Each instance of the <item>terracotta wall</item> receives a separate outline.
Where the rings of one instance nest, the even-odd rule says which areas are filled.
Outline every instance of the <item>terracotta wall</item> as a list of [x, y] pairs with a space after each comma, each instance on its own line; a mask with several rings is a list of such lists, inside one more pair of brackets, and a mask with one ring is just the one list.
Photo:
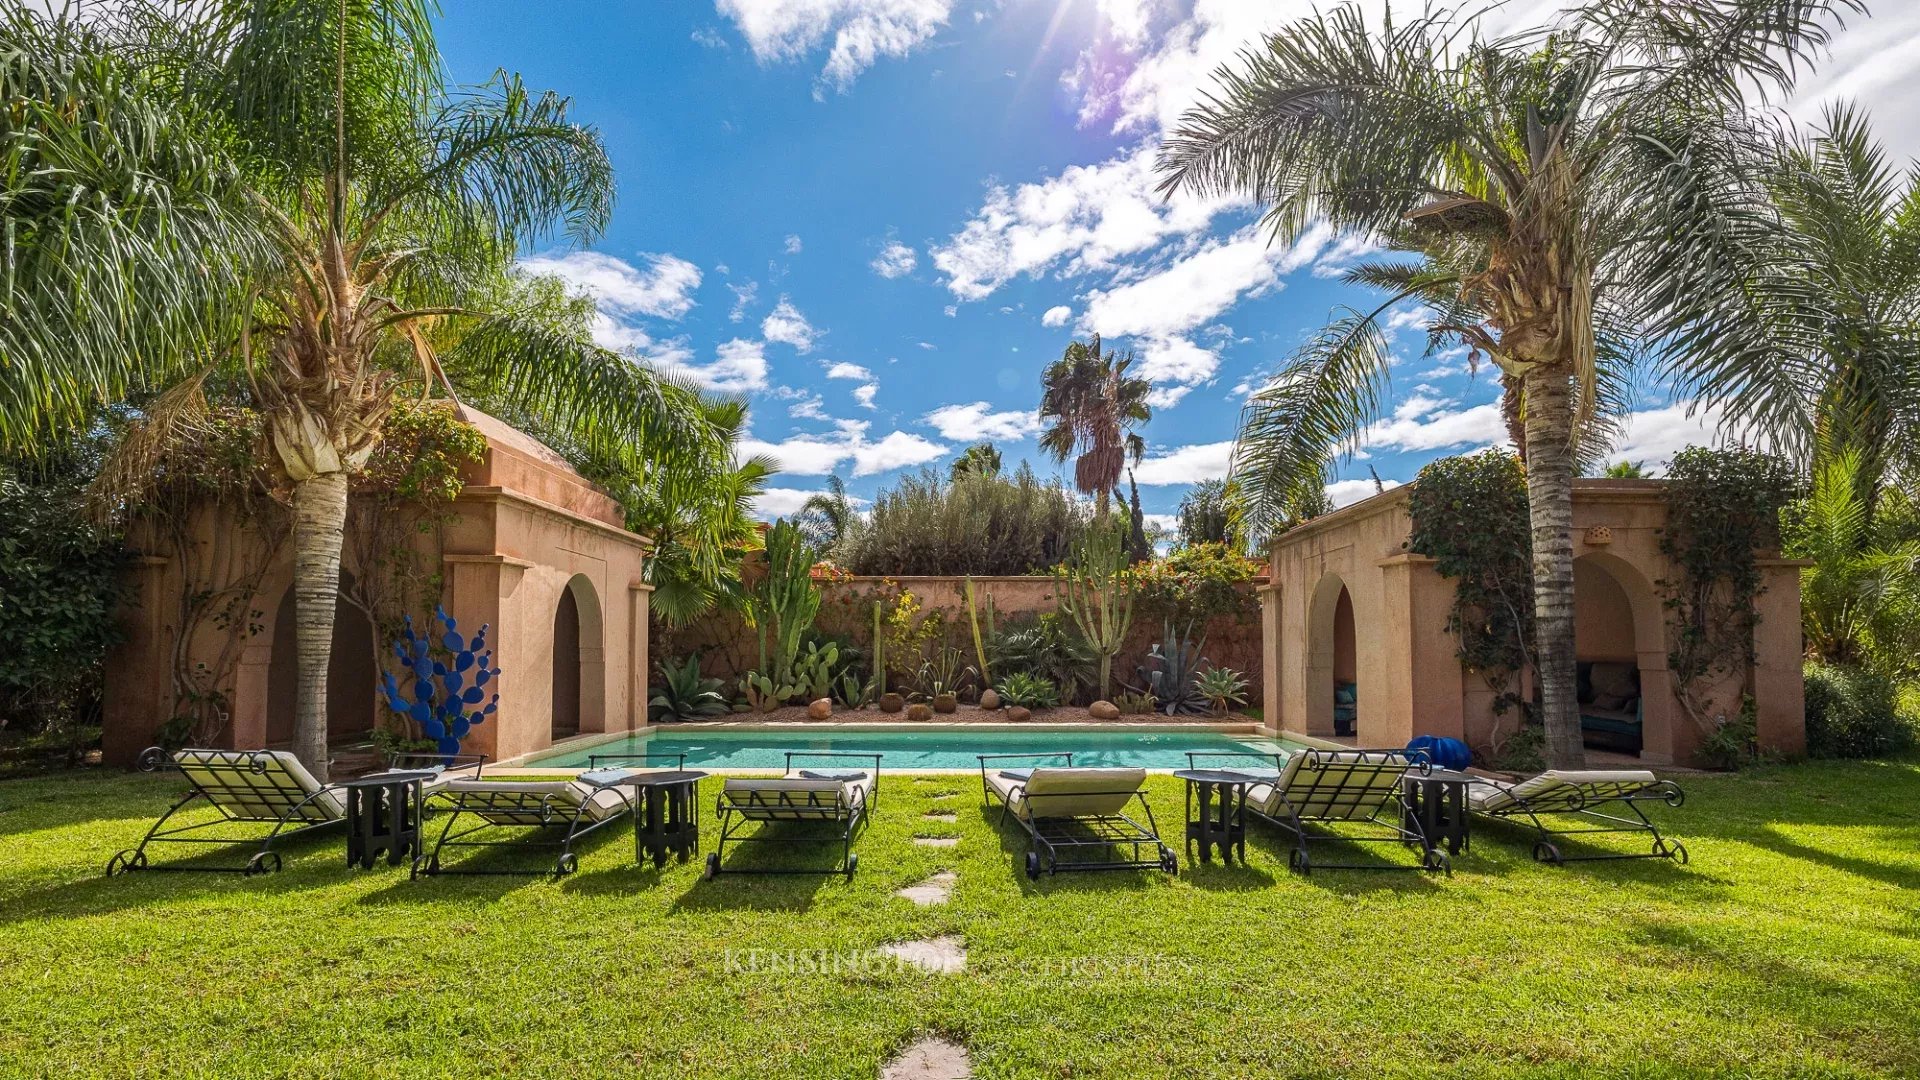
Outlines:
[[[1479, 676], [1463, 672], [1447, 624], [1454, 584], [1433, 570], [1432, 560], [1407, 552], [1409, 490], [1402, 487], [1337, 511], [1284, 535], [1273, 547], [1270, 589], [1263, 593], [1267, 674], [1264, 697], [1270, 726], [1323, 736], [1332, 733], [1331, 687], [1343, 659], [1340, 610], [1343, 587], [1352, 604], [1352, 640], [1357, 670], [1357, 740], [1361, 745], [1400, 746], [1414, 734], [1452, 735], [1484, 748], [1512, 732], [1516, 717], [1493, 714], [1493, 693]], [[1644, 761], [1655, 763], [1689, 762], [1706, 734], [1703, 725], [1684, 710], [1669, 673], [1666, 614], [1657, 582], [1671, 573], [1659, 543], [1667, 512], [1659, 481], [1577, 480], [1574, 510], [1577, 635], [1581, 658], [1631, 659], [1639, 665], [1643, 693]], [[1704, 721], [1738, 711], [1743, 693], [1754, 695], [1761, 744], [1780, 753], [1802, 753], [1805, 744], [1797, 562], [1761, 559], [1766, 588], [1759, 599], [1754, 668], [1702, 693]]]
[[[891, 596], [890, 582], [912, 593], [926, 610], [939, 610], [949, 615], [950, 641], [972, 664], [974, 652], [966, 616], [965, 578], [945, 576], [863, 577], [821, 582], [822, 606], [816, 625], [825, 632], [847, 635], [865, 649], [872, 639], [872, 600], [881, 595]], [[679, 660], [695, 650], [701, 654], [703, 674], [730, 679], [757, 665], [757, 648], [753, 632], [732, 614], [719, 614], [682, 630], [664, 631], [655, 659]], [[1259, 704], [1262, 691], [1261, 635], [1258, 609], [1251, 606], [1243, 617], [1218, 616], [1191, 631], [1196, 641], [1204, 635], [1203, 655], [1214, 665], [1240, 670], [1249, 683], [1249, 703]], [[989, 597], [1001, 624], [1011, 617], [1056, 611], [1058, 606], [1052, 578], [1032, 576], [978, 576], [973, 579], [983, 619]], [[1137, 684], [1134, 668], [1166, 633], [1163, 619], [1137, 613], [1113, 669], [1115, 678]]]

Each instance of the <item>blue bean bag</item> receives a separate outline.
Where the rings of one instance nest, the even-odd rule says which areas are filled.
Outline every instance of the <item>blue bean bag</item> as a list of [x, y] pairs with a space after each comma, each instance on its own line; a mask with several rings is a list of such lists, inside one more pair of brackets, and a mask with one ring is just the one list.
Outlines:
[[1454, 738], [1420, 735], [1410, 740], [1406, 747], [1407, 756], [1416, 762], [1426, 760], [1439, 769], [1462, 770], [1471, 765], [1472, 759], [1471, 751], [1463, 741]]

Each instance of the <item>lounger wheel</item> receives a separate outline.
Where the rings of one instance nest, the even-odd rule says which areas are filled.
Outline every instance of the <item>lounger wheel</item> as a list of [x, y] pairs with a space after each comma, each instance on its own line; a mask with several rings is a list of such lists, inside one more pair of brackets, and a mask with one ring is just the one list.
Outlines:
[[156, 772], [167, 764], [169, 755], [162, 747], [150, 747], [140, 753], [136, 763], [139, 771], [149, 773]]
[[282, 859], [278, 852], [266, 851], [257, 853], [250, 858], [243, 872], [246, 876], [275, 873], [282, 868]]
[[1040, 878], [1041, 868], [1039, 856], [1034, 852], [1027, 852], [1025, 859], [1025, 873], [1030, 881], [1036, 881]]
[[1306, 851], [1297, 848], [1290, 851], [1288, 861], [1289, 871], [1305, 876], [1311, 874], [1311, 866], [1310, 859]]
[[1564, 862], [1562, 854], [1557, 846], [1547, 841], [1538, 841], [1533, 845], [1532, 856], [1536, 862], [1558, 865]]
[[1163, 844], [1159, 849], [1159, 868], [1164, 872], [1171, 875], [1178, 875], [1178, 856], [1173, 850]]
[[705, 860], [703, 879], [712, 880], [720, 873], [720, 856], [716, 853], [710, 853]]
[[572, 874], [577, 870], [578, 862], [577, 854], [568, 852], [561, 855], [556, 864], [556, 876], [564, 876]]
[[142, 850], [124, 850], [114, 855], [107, 866], [105, 876], [109, 877], [146, 868], [147, 859]]
[[1451, 876], [1451, 862], [1448, 855], [1436, 849], [1429, 849], [1423, 861], [1424, 867], [1430, 871], [1442, 873], [1449, 877]]
[[423, 875], [430, 876], [438, 875], [440, 868], [440, 862], [437, 854], [425, 856], [417, 856], [413, 859], [410, 871], [410, 876], [416, 878]]
[[1689, 861], [1689, 854], [1684, 844], [1677, 842], [1656, 841], [1654, 848], [1655, 853], [1671, 859], [1681, 865], [1687, 865]]
[[847, 859], [847, 863], [844, 873], [845, 877], [848, 881], [852, 880], [857, 869], [859, 861], [858, 854], [850, 854]]

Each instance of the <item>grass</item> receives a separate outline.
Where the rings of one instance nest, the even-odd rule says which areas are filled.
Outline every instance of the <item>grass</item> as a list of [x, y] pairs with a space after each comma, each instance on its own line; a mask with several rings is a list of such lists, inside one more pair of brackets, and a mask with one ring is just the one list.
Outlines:
[[[857, 879], [699, 878], [698, 863], [639, 870], [625, 826], [605, 830], [572, 878], [407, 880], [403, 870], [347, 871], [337, 834], [296, 846], [279, 876], [98, 875], [111, 853], [131, 844], [180, 786], [177, 779], [81, 773], [0, 785], [0, 1076], [865, 1076], [918, 1034], [941, 1033], [965, 1043], [983, 1077], [1366, 1075], [1854, 1076], [1911, 1073], [1920, 1049], [1920, 763], [1811, 763], [1687, 780], [1687, 806], [1659, 814], [1692, 851], [1690, 868], [1653, 861], [1534, 866], [1518, 833], [1482, 830], [1450, 879], [1330, 871], [1294, 878], [1272, 833], [1255, 833], [1251, 867], [1058, 877], [1031, 886], [1015, 868], [1021, 840], [992, 828], [967, 777], [888, 778]], [[947, 933], [965, 939], [967, 971], [939, 976], [864, 962], [877, 945]], [[945, 868], [959, 872], [951, 904], [920, 909], [889, 894]], [[1152, 797], [1164, 832], [1177, 833], [1182, 793], [1170, 778], [1155, 778]], [[827, 974], [764, 971], [770, 953], [842, 961]], [[953, 850], [911, 846], [913, 834], [961, 836]], [[924, 820], [934, 809], [957, 811], [957, 825]]]

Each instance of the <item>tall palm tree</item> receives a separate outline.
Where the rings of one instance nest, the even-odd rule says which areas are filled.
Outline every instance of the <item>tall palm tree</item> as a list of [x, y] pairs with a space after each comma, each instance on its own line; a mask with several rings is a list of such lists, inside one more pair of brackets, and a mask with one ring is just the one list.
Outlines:
[[1829, 107], [1817, 132], [1786, 142], [1768, 184], [1784, 225], [1763, 255], [1762, 277], [1750, 294], [1765, 333], [1792, 345], [1780, 351], [1800, 392], [1775, 407], [1806, 411], [1802, 424], [1813, 429], [1812, 474], [1819, 480], [1829, 462], [1845, 458], [1855, 464], [1859, 504], [1871, 523], [1887, 473], [1920, 463], [1920, 172], [1896, 172], [1860, 110], [1845, 104]]
[[167, 414], [187, 415], [207, 371], [235, 371], [266, 420], [268, 456], [291, 492], [297, 668], [295, 752], [321, 778], [327, 776], [326, 685], [349, 477], [368, 459], [399, 387], [484, 386], [639, 469], [663, 446], [714, 439], [696, 406], [638, 365], [528, 312], [497, 306], [518, 248], [559, 231], [580, 244], [598, 237], [612, 208], [613, 174], [597, 134], [569, 119], [567, 101], [502, 73], [483, 86], [449, 86], [433, 39], [431, 0], [130, 0], [86, 21], [13, 12], [0, 20], [0, 91], [10, 103], [0, 138], [22, 164], [1, 203], [12, 250], [0, 347], [0, 445], [21, 445], [131, 391], [176, 385]]
[[1531, 520], [1541, 704], [1550, 761], [1564, 767], [1584, 761], [1575, 694], [1570, 484], [1582, 457], [1594, 456], [1638, 358], [1651, 358], [1670, 376], [1722, 370], [1717, 390], [1732, 397], [1773, 377], [1773, 350], [1738, 324], [1744, 247], [1768, 226], [1749, 166], [1764, 141], [1741, 96], [1749, 87], [1779, 93], [1828, 38], [1823, 22], [1851, 0], [1599, 0], [1567, 9], [1552, 28], [1483, 38], [1462, 13], [1443, 11], [1375, 26], [1350, 6], [1294, 21], [1218, 73], [1215, 92], [1187, 115], [1162, 148], [1163, 189], [1248, 196], [1263, 204], [1276, 242], [1289, 241], [1318, 219], [1415, 255], [1354, 270], [1347, 279], [1389, 291], [1375, 309], [1342, 313], [1247, 404], [1234, 464], [1254, 524], [1283, 521], [1288, 505], [1321, 487], [1332, 454], [1357, 440], [1379, 413], [1390, 353], [1381, 318], [1409, 299], [1430, 306], [1429, 343], [1462, 343], [1500, 370], [1521, 423]]
[[1002, 470], [1002, 455], [991, 441], [984, 441], [970, 446], [950, 464], [950, 479], [957, 480], [963, 476], [998, 477]]
[[1101, 337], [1095, 333], [1089, 342], [1071, 341], [1059, 360], [1049, 365], [1042, 374], [1043, 396], [1038, 415], [1047, 426], [1038, 444], [1059, 463], [1075, 457], [1075, 487], [1095, 498], [1098, 515], [1106, 517], [1110, 493], [1115, 489], [1128, 461], [1138, 464], [1146, 447], [1140, 435], [1130, 430], [1151, 420], [1151, 411], [1146, 399], [1152, 387], [1147, 380], [1128, 375], [1134, 356], [1119, 356], [1112, 350], [1102, 351]]
[[827, 478], [825, 491], [810, 495], [792, 519], [807, 543], [821, 553], [832, 554], [862, 524], [857, 509], [842, 479], [835, 473]]

